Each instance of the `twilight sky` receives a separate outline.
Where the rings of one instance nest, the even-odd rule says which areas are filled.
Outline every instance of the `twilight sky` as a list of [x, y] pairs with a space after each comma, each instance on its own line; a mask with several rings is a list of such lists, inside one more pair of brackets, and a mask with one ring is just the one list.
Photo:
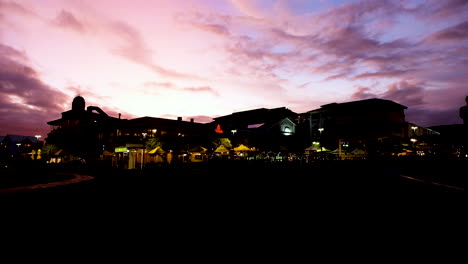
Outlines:
[[175, 119], [179, 116], [202, 123], [211, 122], [213, 117], [259, 108], [286, 107], [298, 113], [314, 110], [325, 104], [346, 102], [376, 97], [391, 100], [406, 106], [406, 120], [421, 126], [461, 124], [458, 111], [468, 93], [468, 0], [376, 0], [362, 1], [354, 0], [146, 0], [0, 0], [0, 134], [42, 135], [44, 139], [50, 129], [46, 122], [61, 117], [61, 113], [70, 109], [73, 98], [78, 95], [84, 96], [87, 106], [98, 106], [111, 116], [128, 118], [147, 116]]

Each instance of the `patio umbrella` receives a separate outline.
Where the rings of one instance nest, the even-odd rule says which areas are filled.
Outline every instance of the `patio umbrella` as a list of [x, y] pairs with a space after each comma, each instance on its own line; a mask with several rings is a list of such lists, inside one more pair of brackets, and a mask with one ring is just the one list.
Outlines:
[[217, 147], [214, 152], [217, 153], [229, 152], [229, 150], [223, 145], [221, 145]]
[[356, 150], [355, 148], [352, 152], [351, 150], [351, 154], [356, 155], [362, 155], [366, 154], [366, 151], [361, 149], [356, 148]]
[[309, 147], [304, 149], [305, 153], [310, 153], [318, 150], [320, 148], [314, 145], [313, 145]]
[[206, 152], [207, 150], [208, 149], [201, 146], [197, 146], [195, 147], [194, 147], [188, 150], [190, 152]]
[[155, 148], [148, 152], [148, 154], [162, 154], [166, 152], [159, 146]]
[[242, 144], [241, 144], [233, 149], [235, 150], [233, 151], [239, 152], [246, 151], [250, 151], [251, 149], [246, 146]]

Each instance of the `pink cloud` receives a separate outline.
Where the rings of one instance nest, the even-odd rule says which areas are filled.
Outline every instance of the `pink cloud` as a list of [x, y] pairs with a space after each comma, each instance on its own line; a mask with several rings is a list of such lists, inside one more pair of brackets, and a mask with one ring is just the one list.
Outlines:
[[162, 76], [180, 79], [188, 79], [197, 80], [201, 78], [193, 75], [182, 73], [168, 69], [156, 64], [152, 60], [153, 53], [145, 42], [143, 37], [137, 29], [124, 21], [115, 21], [109, 24], [111, 31], [123, 41], [120, 47], [114, 50], [112, 52], [135, 63], [140, 64], [148, 68]]
[[168, 82], [148, 82], [144, 83], [144, 86], [147, 87], [160, 87], [169, 88], [173, 88], [176, 86], [172, 83]]
[[84, 32], [85, 28], [83, 24], [70, 12], [62, 9], [55, 19], [51, 22], [54, 24], [60, 27], [67, 28], [80, 32]]
[[182, 89], [185, 91], [193, 92], [197, 93], [202, 92], [207, 92], [212, 94], [216, 96], [219, 96], [218, 92], [212, 88], [208, 86], [203, 86], [199, 87], [187, 87]]
[[37, 17], [37, 14], [33, 11], [18, 3], [10, 1], [0, 1], [0, 17], [1, 17], [7, 14], [3, 13], [4, 12], [10, 12], [21, 15], [29, 17]]
[[381, 97], [387, 99], [392, 100], [404, 105], [409, 106], [415, 106], [424, 104], [424, 95], [425, 93], [424, 84], [416, 81], [402, 80], [391, 84], [387, 87], [387, 91], [382, 94], [381, 93]]
[[256, 18], [258, 19], [266, 16], [265, 11], [255, 5], [255, 1], [245, 0], [230, 0], [234, 7], [244, 15]]
[[362, 86], [358, 86], [355, 92], [351, 95], [351, 99], [354, 100], [362, 100], [367, 99], [380, 97], [376, 94], [371, 92], [371, 89], [367, 87]]
[[204, 31], [210, 32], [219, 35], [226, 36], [230, 36], [230, 33], [227, 27], [224, 26], [219, 24], [192, 24], [192, 26], [193, 26]]
[[373, 73], [368, 72], [354, 76], [350, 79], [358, 80], [356, 79], [373, 79], [390, 78], [401, 77], [411, 73], [411, 71], [409, 70], [389, 70], [387, 71], [381, 70], [377, 72], [371, 72]]

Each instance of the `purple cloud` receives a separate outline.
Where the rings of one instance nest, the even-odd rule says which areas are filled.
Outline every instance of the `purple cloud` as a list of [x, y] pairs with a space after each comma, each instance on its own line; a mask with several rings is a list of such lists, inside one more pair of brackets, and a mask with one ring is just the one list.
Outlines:
[[388, 85], [386, 90], [380, 93], [372, 92], [372, 89], [367, 87], [358, 87], [351, 97], [352, 100], [359, 100], [373, 98], [381, 98], [391, 100], [408, 107], [408, 108], [405, 112], [405, 118], [408, 122], [412, 122], [424, 126], [428, 126], [452, 124], [457, 124], [462, 122], [458, 115], [458, 109], [462, 104], [462, 99], [464, 98], [461, 93], [459, 93], [457, 102], [457, 96], [451, 95], [453, 89], [448, 89], [447, 92], [440, 92], [440, 96], [444, 96], [444, 94], [449, 97], [446, 101], [436, 105], [429, 104], [426, 100], [430, 97], [424, 83], [420, 83], [408, 80], [402, 80]]
[[41, 81], [39, 76], [34, 69], [22, 62], [17, 60], [17, 58], [26, 58], [25, 54], [6, 45], [0, 44], [0, 112], [2, 117], [0, 120], [1, 134], [6, 133], [18, 133], [27, 135], [31, 135], [35, 133], [45, 133], [49, 130], [46, 122], [55, 119], [57, 114], [65, 110], [61, 107], [70, 99], [66, 94], [56, 90]]
[[443, 1], [435, 0], [429, 0], [422, 3], [411, 11], [416, 15], [422, 18], [429, 20], [444, 20], [456, 18], [465, 17], [468, 12], [468, 1], [464, 0], [447, 0]]
[[426, 38], [426, 41], [431, 42], [453, 42], [458, 43], [456, 42], [467, 40], [468, 38], [468, 21], [465, 21], [454, 26], [443, 29], [430, 35]]

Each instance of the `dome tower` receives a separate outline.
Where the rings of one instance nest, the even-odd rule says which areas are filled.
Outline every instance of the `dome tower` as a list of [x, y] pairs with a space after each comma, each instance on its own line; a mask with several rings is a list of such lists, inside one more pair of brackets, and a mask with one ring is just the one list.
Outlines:
[[72, 111], [77, 112], [81, 112], [85, 111], [85, 102], [84, 98], [80, 96], [76, 96], [73, 100], [72, 105]]

